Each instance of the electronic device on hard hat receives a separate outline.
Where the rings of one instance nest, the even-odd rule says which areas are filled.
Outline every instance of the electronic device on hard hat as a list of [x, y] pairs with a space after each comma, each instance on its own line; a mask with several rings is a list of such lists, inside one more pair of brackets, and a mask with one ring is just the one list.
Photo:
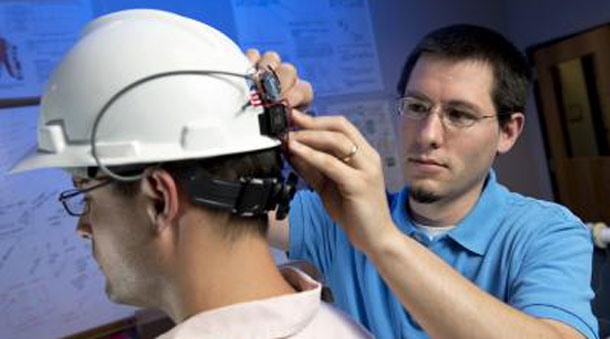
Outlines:
[[289, 109], [287, 103], [281, 99], [281, 88], [279, 80], [274, 70], [270, 67], [266, 70], [260, 70], [258, 77], [258, 85], [261, 96], [260, 104], [264, 107], [264, 112], [259, 115], [259, 122], [261, 134], [283, 139], [289, 128]]

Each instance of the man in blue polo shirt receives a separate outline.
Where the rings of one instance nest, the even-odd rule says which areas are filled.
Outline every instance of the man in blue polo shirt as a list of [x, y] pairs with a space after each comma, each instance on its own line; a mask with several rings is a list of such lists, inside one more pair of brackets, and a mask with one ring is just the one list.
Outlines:
[[589, 306], [594, 294], [590, 288], [592, 245], [589, 233], [581, 221], [562, 206], [529, 198], [510, 192], [497, 182], [491, 166], [496, 156], [510, 151], [523, 128], [526, 96], [531, 70], [521, 53], [502, 36], [488, 29], [467, 25], [454, 25], [432, 32], [421, 41], [406, 62], [399, 87], [397, 126], [407, 184], [398, 194], [386, 195], [379, 156], [352, 124], [340, 117], [312, 117], [293, 111], [293, 123], [302, 129], [289, 135], [291, 162], [317, 192], [300, 192], [292, 204], [289, 221], [282, 224], [272, 222], [271, 242], [289, 251], [290, 258], [310, 260], [324, 275], [333, 292], [336, 304], [367, 327], [379, 338], [418, 337], [493, 338], [498, 337], [597, 338], [597, 323]]

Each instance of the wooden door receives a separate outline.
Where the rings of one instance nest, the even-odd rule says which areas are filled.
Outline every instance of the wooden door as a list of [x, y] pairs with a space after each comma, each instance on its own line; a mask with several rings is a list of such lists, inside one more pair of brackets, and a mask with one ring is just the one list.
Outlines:
[[610, 24], [536, 48], [532, 52], [538, 76], [539, 92], [539, 105], [543, 117], [550, 159], [551, 171], [554, 175], [554, 183], [558, 201], [567, 206], [586, 222], [601, 221], [610, 222]]

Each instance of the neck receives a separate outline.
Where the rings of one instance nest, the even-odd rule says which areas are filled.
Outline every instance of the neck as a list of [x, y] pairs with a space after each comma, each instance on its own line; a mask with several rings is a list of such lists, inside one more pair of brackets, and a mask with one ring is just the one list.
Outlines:
[[408, 203], [413, 219], [418, 223], [428, 226], [446, 226], [455, 225], [467, 215], [477, 202], [481, 194], [485, 180], [481, 180], [469, 190], [457, 196], [450, 197], [445, 197], [434, 203], [421, 203], [414, 200], [410, 196]]
[[[269, 246], [265, 237], [254, 234], [240, 234], [233, 238], [222, 235], [216, 230], [200, 223], [182, 223], [177, 248], [177, 276], [171, 287], [173, 299], [167, 312], [175, 322], [179, 323], [196, 314], [206, 311], [238, 303], [259, 300], [296, 292], [284, 279], [278, 270], [269, 250]], [[230, 227], [230, 224], [220, 224], [224, 227]]]

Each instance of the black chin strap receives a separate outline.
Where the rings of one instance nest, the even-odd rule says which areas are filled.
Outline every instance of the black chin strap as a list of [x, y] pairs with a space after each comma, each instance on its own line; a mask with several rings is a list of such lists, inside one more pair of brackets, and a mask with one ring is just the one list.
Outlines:
[[289, 211], [289, 204], [296, 191], [297, 177], [291, 172], [286, 181], [282, 177], [276, 178], [242, 178], [238, 181], [230, 181], [214, 179], [202, 169], [198, 169], [189, 174], [187, 188], [192, 201], [196, 204], [227, 210], [240, 216], [255, 216], [264, 214], [277, 208], [276, 216], [278, 220], [284, 219]]

